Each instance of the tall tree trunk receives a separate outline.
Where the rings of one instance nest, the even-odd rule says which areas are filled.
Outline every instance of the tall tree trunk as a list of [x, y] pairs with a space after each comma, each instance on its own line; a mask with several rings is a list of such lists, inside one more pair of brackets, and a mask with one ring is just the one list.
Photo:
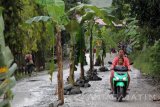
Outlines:
[[79, 57], [80, 63], [80, 67], [81, 71], [80, 76], [81, 79], [84, 79], [84, 69], [85, 55], [85, 42], [84, 29], [83, 25], [82, 25], [81, 29], [80, 33], [81, 31], [80, 38], [80, 59]]
[[81, 71], [80, 78], [83, 79], [84, 79], [84, 66], [83, 68], [84, 65], [82, 61], [80, 64]]
[[57, 39], [56, 37], [56, 49], [57, 49], [56, 51], [57, 53], [56, 52], [57, 56], [58, 72], [57, 77], [58, 79], [58, 100], [62, 101], [60, 103], [60, 105], [64, 104], [64, 93], [63, 78], [63, 68], [62, 57], [62, 53], [61, 38], [61, 30], [59, 26], [57, 26], [56, 29], [57, 34], [56, 35]]
[[102, 54], [102, 67], [104, 67], [104, 58]]
[[101, 66], [102, 62], [100, 55], [97, 56], [99, 57], [97, 57], [95, 62], [95, 66]]
[[90, 41], [90, 72], [91, 74], [93, 69], [93, 65], [92, 52], [93, 54], [92, 47], [92, 39], [93, 39], [92, 35], [92, 31], [91, 30]]
[[74, 85], [74, 75], [75, 63], [74, 50], [74, 46], [72, 44], [70, 47], [70, 68], [69, 81], [70, 84]]
[[93, 52], [92, 59], [93, 57], [92, 61], [93, 59], [92, 64], [93, 66], [94, 64], [94, 59], [95, 59], [94, 55], [94, 51], [91, 52]]
[[93, 55], [92, 57], [93, 53], [93, 47], [92, 43], [93, 39], [93, 32], [92, 32], [94, 24], [91, 26], [90, 33], [90, 72], [92, 75], [93, 69]]
[[40, 71], [40, 66], [41, 66], [40, 62], [41, 64], [40, 51], [37, 51], [37, 52], [33, 54], [33, 58], [36, 66], [37, 67], [37, 71]]

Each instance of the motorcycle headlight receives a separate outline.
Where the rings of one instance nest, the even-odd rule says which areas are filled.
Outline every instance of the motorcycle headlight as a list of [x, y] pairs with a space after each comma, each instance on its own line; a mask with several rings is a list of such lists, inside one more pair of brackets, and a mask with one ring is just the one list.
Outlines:
[[116, 80], [119, 80], [118, 76], [117, 78], [116, 76]]
[[128, 79], [125, 77], [124, 76], [123, 81], [126, 81]]

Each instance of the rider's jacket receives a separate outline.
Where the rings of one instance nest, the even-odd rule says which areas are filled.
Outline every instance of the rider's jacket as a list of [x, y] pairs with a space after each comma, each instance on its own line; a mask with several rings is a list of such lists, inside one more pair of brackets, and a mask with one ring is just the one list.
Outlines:
[[[128, 68], [130, 71], [130, 66], [129, 59], [127, 57], [123, 57], [124, 60], [123, 65], [124, 66]], [[111, 69], [114, 69], [115, 66], [118, 65], [119, 56], [116, 56], [113, 60], [112, 64]]]

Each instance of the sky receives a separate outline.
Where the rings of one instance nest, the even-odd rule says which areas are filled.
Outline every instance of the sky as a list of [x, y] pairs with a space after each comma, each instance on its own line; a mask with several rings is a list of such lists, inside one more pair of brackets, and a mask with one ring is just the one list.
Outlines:
[[112, 1], [113, 0], [90, 0], [91, 2], [91, 4], [96, 5], [98, 7], [107, 7], [111, 5]]

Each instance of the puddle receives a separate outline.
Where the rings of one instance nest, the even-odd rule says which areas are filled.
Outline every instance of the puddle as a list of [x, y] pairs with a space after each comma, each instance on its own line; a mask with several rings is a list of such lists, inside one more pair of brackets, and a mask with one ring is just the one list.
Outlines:
[[42, 81], [44, 80], [39, 80], [34, 79], [26, 81], [27, 82], [33, 82]]
[[56, 86], [41, 86], [38, 88], [54, 88]]

